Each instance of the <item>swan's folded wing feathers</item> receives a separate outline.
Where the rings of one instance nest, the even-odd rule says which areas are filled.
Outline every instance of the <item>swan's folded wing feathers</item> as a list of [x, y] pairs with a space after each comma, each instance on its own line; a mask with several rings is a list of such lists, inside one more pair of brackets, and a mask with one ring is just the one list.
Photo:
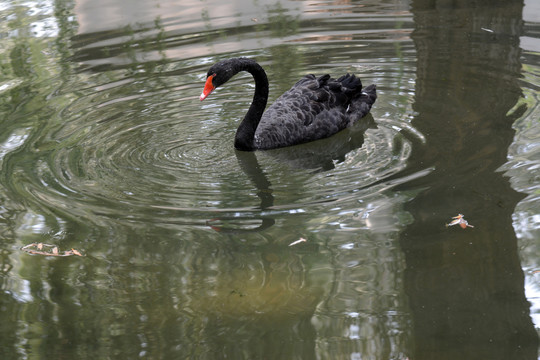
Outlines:
[[336, 81], [331, 81], [333, 82], [328, 83], [328, 90], [335, 92], [337, 91], [341, 91], [342, 85], [340, 82]]
[[[364, 107], [370, 108], [372, 104], [354, 104], [360, 97], [364, 97], [368, 94], [361, 94], [361, 80], [352, 74], [346, 74], [337, 80], [333, 79], [328, 75], [324, 75], [317, 78], [313, 75], [307, 75], [281, 96], [265, 111], [257, 128], [255, 138], [256, 147], [260, 149], [267, 149], [298, 144], [327, 137], [343, 129], [348, 126], [366, 113]], [[363, 110], [357, 114], [351, 114], [354, 110]]]
[[290, 91], [297, 88], [304, 87], [311, 88], [315, 89], [315, 88], [319, 87], [318, 83], [314, 74], [308, 74], [303, 77], [296, 83], [293, 86], [289, 91]]
[[319, 87], [322, 87], [327, 84], [328, 80], [331, 80], [331, 78], [329, 74], [325, 74], [325, 75], [320, 76], [317, 80]]
[[330, 96], [329, 92], [324, 90], [320, 90], [320, 91], [315, 92], [311, 98], [312, 101], [320, 103], [323, 103], [328, 101]]

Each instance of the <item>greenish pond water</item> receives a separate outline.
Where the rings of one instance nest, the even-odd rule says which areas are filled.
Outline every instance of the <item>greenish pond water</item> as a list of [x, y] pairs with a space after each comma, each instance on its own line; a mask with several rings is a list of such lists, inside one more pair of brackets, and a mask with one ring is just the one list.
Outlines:
[[[540, 316], [540, 6], [534, 1], [486, 1], [448, 3], [425, 1], [236, 1], [57, 1], [0, 1], [0, 357], [8, 359], [537, 359]], [[251, 76], [241, 73], [203, 102], [198, 101], [208, 68], [219, 60], [240, 56], [254, 58], [268, 71], [271, 102], [304, 75], [356, 73], [366, 85], [376, 83], [379, 97], [368, 118], [329, 139], [284, 149], [251, 153], [234, 151], [234, 133], [251, 100], [254, 87]], [[473, 227], [444, 226], [461, 213]]]

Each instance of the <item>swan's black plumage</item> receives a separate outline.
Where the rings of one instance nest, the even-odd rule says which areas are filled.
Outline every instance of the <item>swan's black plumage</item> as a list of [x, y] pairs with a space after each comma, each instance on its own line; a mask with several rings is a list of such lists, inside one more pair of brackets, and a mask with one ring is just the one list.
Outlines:
[[332, 79], [329, 74], [318, 77], [311, 75], [305, 76], [289, 90], [283, 94], [264, 112], [268, 96], [268, 80], [262, 67], [253, 60], [246, 58], [233, 58], [216, 63], [208, 70], [206, 86], [201, 97], [202, 101], [213, 90], [227, 81], [240, 71], [247, 71], [252, 74], [255, 80], [255, 92], [252, 103], [244, 119], [238, 128], [235, 139], [235, 147], [240, 150], [270, 149], [289, 146], [316, 140], [328, 137], [351, 125], [364, 116], [368, 114], [377, 97], [375, 84], [362, 88], [361, 80], [352, 74], [347, 74], [337, 79]]

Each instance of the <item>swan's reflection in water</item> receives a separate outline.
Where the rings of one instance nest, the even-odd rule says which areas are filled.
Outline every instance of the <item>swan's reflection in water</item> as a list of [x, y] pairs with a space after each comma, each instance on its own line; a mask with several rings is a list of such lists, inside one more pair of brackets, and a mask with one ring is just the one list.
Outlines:
[[336, 164], [344, 161], [348, 153], [361, 147], [364, 143], [364, 134], [367, 129], [376, 128], [375, 121], [370, 113], [353, 126], [345, 129], [332, 137], [300, 145], [265, 151], [249, 152], [236, 150], [236, 155], [240, 169], [246, 174], [257, 190], [257, 195], [260, 200], [260, 205], [254, 208], [252, 212], [244, 212], [221, 216], [207, 221], [207, 225], [218, 232], [231, 234], [259, 232], [271, 227], [277, 222], [271, 213], [274, 205], [274, 197], [272, 185], [260, 164], [258, 157], [267, 158], [280, 163], [285, 164], [293, 170], [309, 170], [314, 173], [330, 171], [334, 169]]

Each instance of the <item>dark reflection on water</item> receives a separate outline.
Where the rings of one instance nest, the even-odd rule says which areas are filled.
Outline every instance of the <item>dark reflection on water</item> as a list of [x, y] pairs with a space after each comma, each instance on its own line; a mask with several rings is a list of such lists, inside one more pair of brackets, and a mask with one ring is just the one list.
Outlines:
[[[274, 205], [274, 199], [272, 186], [257, 159], [258, 156], [264, 156], [285, 164], [292, 170], [308, 169], [314, 172], [328, 171], [335, 168], [336, 163], [344, 162], [347, 154], [363, 145], [364, 133], [367, 129], [376, 127], [372, 115], [368, 115], [352, 127], [344, 130], [335, 136], [315, 142], [292, 147], [262, 152], [248, 152], [236, 151], [236, 155], [240, 168], [246, 175], [257, 189], [257, 195], [260, 200], [260, 204], [257, 208], [263, 212], [271, 210]], [[223, 216], [212, 219], [207, 222], [215, 231], [233, 233], [256, 232], [261, 231], [275, 224], [275, 220], [269, 215], [255, 216], [251, 214]], [[238, 223], [245, 219], [252, 224], [254, 219], [261, 222], [257, 226], [243, 227]], [[230, 225], [226, 226], [221, 224], [228, 221]], [[329, 199], [322, 202], [335, 201], [335, 199]], [[235, 223], [235, 227], [230, 226], [231, 221]]]
[[[514, 133], [511, 122], [528, 114], [519, 104], [519, 44], [521, 4], [502, 4], [497, 7], [433, 6], [413, 1], [414, 24], [407, 2], [314, 3], [310, 2], [165, 2], [59, 2], [38, 5], [7, 3], [0, 11], [0, 30], [9, 53], [0, 52], [4, 80], [0, 80], [0, 257], [1, 291], [0, 353], [6, 358], [275, 358], [321, 359], [506, 358], [536, 358], [536, 334], [529, 317], [511, 217], [519, 196], [497, 169], [503, 164]], [[379, 98], [370, 116], [355, 127], [323, 141], [275, 151], [248, 153], [234, 151], [234, 133], [254, 91], [250, 77], [239, 75], [213, 95], [212, 103], [198, 102], [205, 72], [214, 61], [235, 56], [253, 56], [268, 70], [271, 101], [306, 73], [357, 73], [365, 83], [377, 83]], [[39, 241], [82, 250], [86, 257], [47, 258], [21, 253], [21, 246]], [[463, 211], [475, 229], [444, 228], [444, 222]], [[287, 246], [302, 237], [308, 241]]]
[[[435, 170], [419, 181], [397, 186], [396, 191], [428, 186], [405, 207], [416, 219], [400, 236], [406, 260], [405, 284], [414, 320], [415, 354], [418, 359], [453, 359], [457, 358], [480, 359], [533, 359], [537, 358], [538, 338], [529, 314], [529, 305], [524, 296], [524, 280], [519, 259], [516, 236], [512, 226], [512, 214], [517, 203], [523, 196], [510, 188], [509, 182], [498, 169], [506, 160], [508, 147], [513, 139], [512, 123], [524, 113], [523, 106], [513, 109], [520, 97], [520, 60], [519, 37], [522, 31], [522, 2], [476, 2], [474, 6], [466, 3], [450, 8], [437, 8], [430, 2], [418, 0], [411, 3], [417, 26], [412, 36], [418, 51], [418, 74], [415, 109], [418, 113], [412, 124], [425, 135], [427, 149], [415, 148], [409, 160], [409, 168], [433, 164]], [[466, 214], [475, 229], [446, 229], [440, 225], [458, 213]]]

